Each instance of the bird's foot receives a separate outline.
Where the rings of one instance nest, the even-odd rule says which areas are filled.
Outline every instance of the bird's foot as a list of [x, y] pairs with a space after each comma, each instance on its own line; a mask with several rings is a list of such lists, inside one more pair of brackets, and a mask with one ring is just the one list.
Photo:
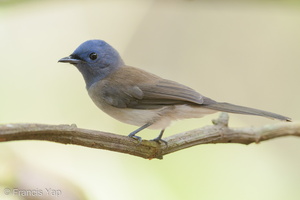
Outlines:
[[149, 141], [154, 141], [160, 144], [160, 143], [164, 143], [167, 147], [168, 146], [168, 142], [162, 139], [161, 137], [156, 137], [158, 138], [155, 138]]
[[164, 128], [163, 131], [162, 129], [158, 137], [155, 138], [150, 141], [154, 141], [160, 144], [162, 142], [163, 144], [164, 142], [167, 147], [168, 145], [168, 143], [166, 141], [162, 139], [163, 134], [165, 130]]
[[140, 144], [142, 142], [142, 138], [138, 136], [134, 136], [136, 135], [132, 136], [129, 136], [129, 137], [139, 141]]
[[128, 137], [132, 138], [139, 141], [139, 143], [142, 142], [142, 138], [138, 136], [134, 135], [137, 133], [133, 132], [129, 134]]
[[136, 136], [137, 133], [151, 125], [152, 125], [152, 123], [148, 123], [146, 124], [132, 132], [127, 136], [129, 137], [139, 141], [140, 144], [142, 142], [142, 138], [138, 136]]

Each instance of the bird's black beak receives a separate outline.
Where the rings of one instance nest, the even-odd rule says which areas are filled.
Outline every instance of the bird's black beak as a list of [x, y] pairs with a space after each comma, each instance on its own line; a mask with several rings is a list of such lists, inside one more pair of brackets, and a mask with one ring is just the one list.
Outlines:
[[73, 64], [78, 64], [81, 60], [74, 58], [71, 56], [67, 56], [69, 57], [60, 58], [62, 59], [58, 60], [58, 62], [68, 63]]

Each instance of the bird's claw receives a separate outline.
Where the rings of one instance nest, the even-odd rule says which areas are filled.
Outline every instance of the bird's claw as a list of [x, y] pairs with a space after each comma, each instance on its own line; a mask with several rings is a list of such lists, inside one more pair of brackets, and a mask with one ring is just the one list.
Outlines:
[[140, 144], [142, 142], [142, 138], [138, 136], [134, 135], [130, 136], [132, 135], [128, 135], [129, 137], [134, 139], [138, 141], [139, 141]]
[[168, 142], [164, 140], [159, 137], [153, 139], [150, 141], [154, 141], [160, 144], [161, 142], [165, 144], [167, 146], [168, 146]]

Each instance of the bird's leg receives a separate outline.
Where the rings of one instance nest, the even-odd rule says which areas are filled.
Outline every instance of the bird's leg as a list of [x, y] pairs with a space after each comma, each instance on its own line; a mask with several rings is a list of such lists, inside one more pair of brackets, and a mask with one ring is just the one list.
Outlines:
[[154, 123], [148, 123], [144, 125], [132, 132], [128, 135], [131, 139], [132, 138], [137, 139], [140, 143], [142, 140], [142, 138], [138, 136], [134, 135], [146, 128], [153, 124]]
[[159, 143], [162, 142], [166, 144], [167, 145], [169, 144], [164, 140], [162, 138], [163, 134], [165, 130], [166, 129], [162, 129], [159, 135], [157, 135], [159, 136], [155, 138], [150, 141], [155, 141]]

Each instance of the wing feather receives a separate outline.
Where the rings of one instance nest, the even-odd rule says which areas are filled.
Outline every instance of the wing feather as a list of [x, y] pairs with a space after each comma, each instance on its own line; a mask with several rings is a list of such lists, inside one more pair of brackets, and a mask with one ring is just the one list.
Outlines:
[[173, 81], [163, 79], [157, 76], [139, 69], [127, 66], [122, 68], [118, 70], [105, 80], [102, 80], [100, 84], [101, 86], [101, 96], [105, 102], [113, 106], [121, 108], [148, 109], [154, 109], [162, 107], [168, 105], [191, 104], [203, 104], [206, 98], [194, 90], [188, 87]]

